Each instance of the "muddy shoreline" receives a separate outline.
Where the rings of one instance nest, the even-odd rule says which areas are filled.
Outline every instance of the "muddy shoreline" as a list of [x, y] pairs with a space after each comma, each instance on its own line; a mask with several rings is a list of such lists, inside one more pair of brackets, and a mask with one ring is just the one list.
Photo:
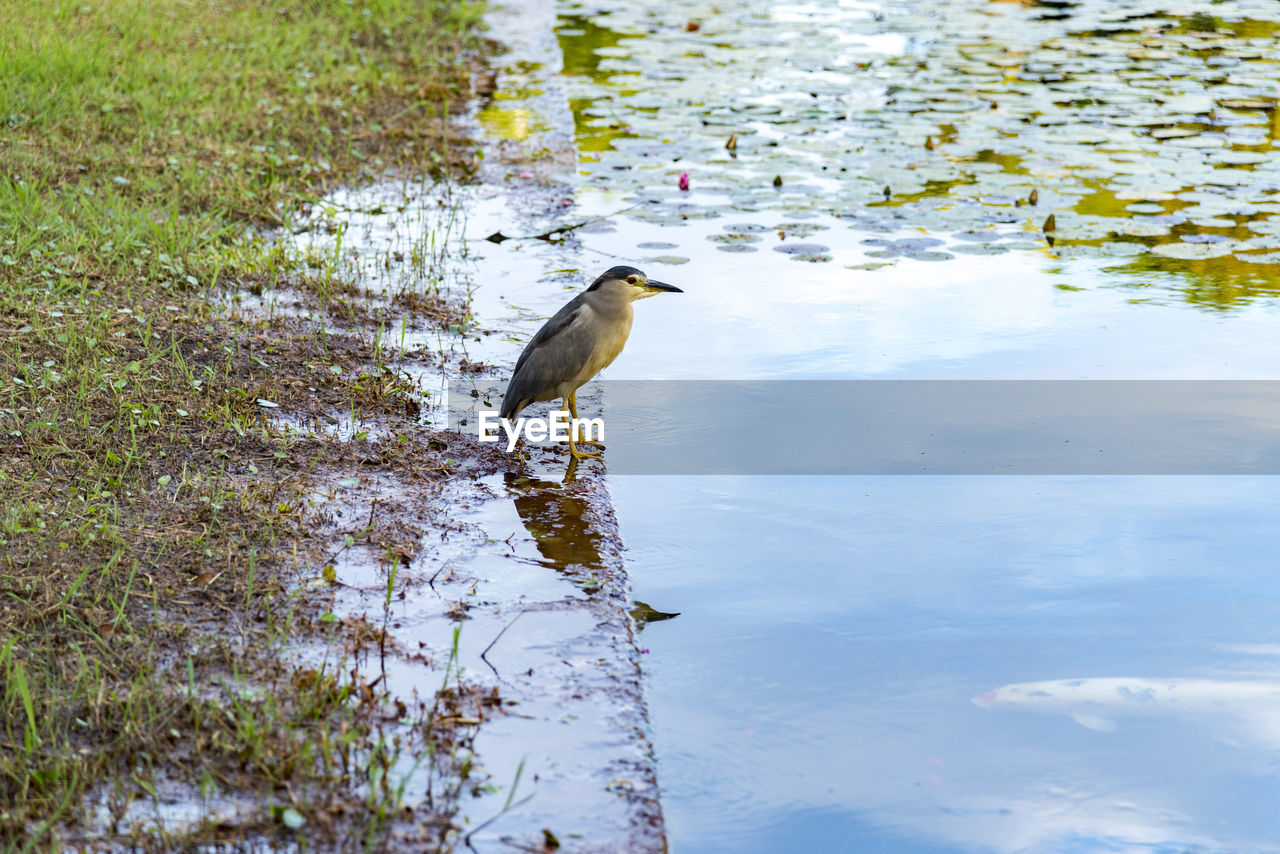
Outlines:
[[[441, 671], [461, 673], [460, 693], [482, 698], [474, 717], [459, 714], [474, 753], [455, 820], [455, 845], [480, 850], [539, 850], [554, 838], [564, 851], [665, 851], [660, 802], [622, 543], [599, 467], [589, 462], [566, 475], [566, 455], [536, 448], [530, 455], [512, 455], [462, 434], [432, 432], [447, 422], [448, 386], [478, 382], [488, 389], [500, 384], [538, 316], [468, 318], [461, 324], [439, 324], [440, 310], [424, 325], [412, 308], [395, 299], [407, 274], [385, 259], [414, 257], [414, 243], [430, 232], [438, 242], [438, 292], [446, 301], [474, 285], [449, 264], [466, 259], [467, 200], [479, 194], [505, 210], [513, 234], [538, 234], [568, 223], [572, 186], [559, 179], [576, 163], [571, 115], [552, 93], [539, 99], [541, 109], [565, 122], [518, 140], [495, 137], [473, 118], [486, 107], [483, 100], [463, 119], [463, 129], [483, 146], [476, 184], [465, 189], [397, 183], [345, 190], [316, 204], [315, 229], [294, 239], [321, 256], [333, 251], [332, 236], [341, 234], [340, 263], [353, 282], [344, 299], [364, 327], [385, 326], [395, 370], [418, 387], [417, 429], [387, 418], [291, 420], [287, 429], [348, 443], [363, 460], [358, 469], [327, 468], [343, 486], [323, 506], [334, 547], [332, 613], [348, 625], [377, 625], [379, 643], [358, 649], [355, 658], [380, 680], [378, 690], [410, 702], [428, 697]], [[553, 6], [545, 3], [489, 11], [489, 36], [499, 43], [496, 90], [501, 93], [511, 69], [557, 55]], [[310, 312], [283, 293], [269, 293], [238, 308], [252, 317]], [[408, 446], [431, 446], [445, 473], [417, 470], [411, 455], [394, 451], [409, 438]], [[415, 787], [411, 774], [405, 802], [411, 802]], [[440, 339], [429, 322], [452, 333]]]

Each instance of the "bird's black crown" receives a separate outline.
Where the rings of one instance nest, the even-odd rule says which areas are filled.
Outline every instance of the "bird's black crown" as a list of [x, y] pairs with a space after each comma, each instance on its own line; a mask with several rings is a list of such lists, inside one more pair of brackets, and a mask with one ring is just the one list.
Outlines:
[[645, 277], [645, 274], [637, 268], [625, 265], [619, 265], [611, 268], [599, 276], [588, 289], [588, 291], [593, 291], [599, 288], [603, 282], [615, 279], [624, 280], [629, 276], [635, 275]]

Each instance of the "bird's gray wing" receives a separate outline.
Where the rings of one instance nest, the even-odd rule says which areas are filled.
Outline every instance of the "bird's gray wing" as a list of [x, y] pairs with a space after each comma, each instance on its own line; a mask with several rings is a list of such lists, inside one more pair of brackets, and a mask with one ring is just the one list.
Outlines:
[[584, 323], [575, 324], [589, 309], [583, 296], [579, 295], [564, 306], [542, 326], [526, 346], [517, 362], [512, 378], [505, 393], [501, 413], [502, 417], [513, 417], [528, 404], [540, 399], [552, 399], [555, 384], [577, 375], [586, 365], [591, 355], [593, 341]]
[[513, 376], [518, 375], [532, 353], [537, 349], [553, 339], [569, 327], [582, 310], [585, 304], [585, 298], [580, 294], [566, 304], [554, 315], [546, 321], [525, 347], [515, 366]]

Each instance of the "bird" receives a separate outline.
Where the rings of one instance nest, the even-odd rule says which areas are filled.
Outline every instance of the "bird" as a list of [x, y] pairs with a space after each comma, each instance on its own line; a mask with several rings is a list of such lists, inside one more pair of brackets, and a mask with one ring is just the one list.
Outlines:
[[[578, 389], [615, 360], [624, 347], [633, 323], [633, 302], [663, 292], [684, 293], [679, 287], [650, 279], [640, 269], [620, 264], [605, 271], [583, 292], [574, 297], [542, 326], [522, 351], [504, 395], [500, 416], [505, 419], [514, 419], [531, 403], [563, 398], [572, 419], [577, 420], [575, 393]], [[569, 438], [570, 453], [575, 460], [602, 455], [598, 452], [579, 451], [571, 427]], [[600, 445], [595, 441], [583, 440], [587, 444]]]

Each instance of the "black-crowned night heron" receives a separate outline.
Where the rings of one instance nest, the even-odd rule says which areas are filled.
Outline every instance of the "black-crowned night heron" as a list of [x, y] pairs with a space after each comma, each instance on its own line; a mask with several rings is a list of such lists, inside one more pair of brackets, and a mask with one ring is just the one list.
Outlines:
[[[577, 420], [575, 391], [615, 360], [626, 344], [633, 321], [632, 302], [662, 292], [683, 292], [672, 285], [649, 280], [643, 272], [631, 266], [615, 266], [603, 273], [582, 293], [573, 298], [542, 326], [523, 350], [505, 393], [500, 416], [513, 419], [530, 403], [563, 398], [572, 419]], [[575, 458], [600, 456], [599, 452], [578, 451], [571, 427], [569, 436], [570, 452]]]

